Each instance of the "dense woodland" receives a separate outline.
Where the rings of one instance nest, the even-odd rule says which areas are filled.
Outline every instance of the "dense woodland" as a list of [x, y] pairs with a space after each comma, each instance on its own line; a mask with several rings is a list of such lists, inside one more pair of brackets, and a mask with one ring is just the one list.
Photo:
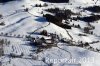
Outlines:
[[68, 9], [62, 10], [58, 8], [53, 8], [55, 9], [51, 8], [46, 10], [47, 11], [55, 14], [55, 16], [59, 17], [66, 20], [67, 19], [69, 19], [71, 15], [79, 15], [75, 13]]
[[12, 0], [0, 0], [0, 3], [6, 3], [4, 2], [14, 1]]
[[91, 16], [84, 17], [80, 17], [77, 19], [87, 22], [93, 22], [99, 20], [100, 20], [100, 15], [93, 15]]
[[71, 19], [71, 15], [79, 15], [75, 13], [68, 9], [66, 10], [62, 10], [58, 8], [50, 8], [45, 10], [47, 11], [54, 14], [55, 15], [46, 14], [42, 16], [44, 16], [44, 18], [45, 16], [48, 21], [53, 23], [63, 28], [70, 29], [71, 29], [71, 26], [67, 24], [64, 24], [63, 25], [62, 20], [64, 20], [68, 21], [68, 19]]
[[99, 13], [100, 11], [100, 6], [89, 6], [91, 7], [84, 8], [84, 9], [92, 12]]
[[43, 16], [45, 17], [47, 21], [51, 22], [63, 28], [70, 29], [71, 29], [71, 26], [67, 25], [68, 24], [63, 24], [62, 22], [62, 18], [57, 16], [49, 15], [51, 14], [47, 14]]

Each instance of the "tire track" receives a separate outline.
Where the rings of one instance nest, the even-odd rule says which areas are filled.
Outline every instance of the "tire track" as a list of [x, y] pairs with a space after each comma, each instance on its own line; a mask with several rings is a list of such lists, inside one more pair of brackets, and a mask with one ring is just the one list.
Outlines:
[[23, 12], [25, 12], [24, 9], [20, 9], [18, 10], [14, 10], [16, 11], [8, 15], [2, 16], [5, 18], [12, 15]]
[[14, 31], [12, 30], [16, 28], [17, 29], [20, 27], [15, 25], [20, 25], [21, 26], [20, 22], [21, 23], [23, 23], [23, 19], [24, 21], [25, 19], [31, 17], [29, 16], [22, 18], [15, 23], [9, 25], [1, 29], [0, 31], [6, 30], [10, 28], [12, 28], [8, 31], [10, 32]]
[[[39, 30], [50, 25], [50, 21], [46, 26], [41, 26], [43, 27], [38, 28], [35, 30], [33, 30], [35, 31], [31, 33], [34, 33]], [[34, 16], [36, 15], [34, 15], [29, 12], [28, 12], [30, 15]]]
[[[70, 57], [68, 61], [71, 59], [72, 59], [72, 54], [68, 51], [57, 46], [58, 48], [68, 53], [69, 53]], [[35, 30], [34, 30], [33, 34], [34, 33], [39, 30], [50, 25], [50, 21], [48, 24], [49, 25], [43, 26]], [[71, 36], [67, 30], [66, 31], [68, 35], [69, 35], [72, 40], [73, 40], [73, 37]], [[28, 12], [30, 14], [33, 16], [34, 16], [34, 15]], [[45, 62], [44, 62], [44, 63], [48, 64]]]
[[68, 53], [69, 53], [70, 57], [66, 62], [70, 60], [71, 58], [72, 60], [72, 56], [71, 52], [68, 51], [64, 49], [57, 46], [58, 48]]
[[73, 38], [67, 30], [65, 29], [67, 33], [71, 39], [72, 41], [73, 39]]
[[37, 28], [36, 31], [35, 29], [33, 33], [35, 33], [37, 31], [50, 25], [50, 21], [46, 26], [41, 26], [43, 27]]

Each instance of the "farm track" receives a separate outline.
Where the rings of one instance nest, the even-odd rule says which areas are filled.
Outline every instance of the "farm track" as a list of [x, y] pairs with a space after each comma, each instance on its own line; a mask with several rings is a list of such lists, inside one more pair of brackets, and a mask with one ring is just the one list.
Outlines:
[[[58, 48], [68, 53], [69, 53], [70, 57], [68, 60], [68, 62], [71, 58], [72, 60], [72, 54], [68, 51], [57, 46]], [[49, 24], [45, 26], [43, 26], [37, 29], [32, 33], [35, 33], [37, 31], [50, 25], [50, 21]], [[73, 40], [73, 38], [66, 29], [67, 34], [69, 35], [72, 40]], [[34, 16], [34, 15], [28, 12], [30, 14], [33, 16]], [[44, 63], [45, 63], [45, 62], [44, 61]], [[46, 64], [47, 64], [47, 63], [46, 62]]]
[[68, 51], [64, 49], [57, 46], [58, 48], [68, 53], [69, 53], [70, 57], [67, 61], [71, 60], [72, 59], [72, 55], [71, 52]]
[[70, 34], [67, 29], [65, 29], [67, 33], [71, 39], [72, 41], [73, 39], [73, 38]]
[[[41, 26], [43, 27], [38, 28], [31, 33], [35, 33], [37, 31], [50, 25], [50, 21], [46, 26]], [[33, 16], [35, 16], [29, 12], [28, 13]]]

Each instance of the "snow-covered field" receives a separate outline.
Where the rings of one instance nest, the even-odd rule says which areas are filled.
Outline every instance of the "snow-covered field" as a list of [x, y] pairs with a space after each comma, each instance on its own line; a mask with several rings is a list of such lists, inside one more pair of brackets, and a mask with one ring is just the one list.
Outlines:
[[[53, 48], [46, 49], [38, 54], [36, 53], [37, 47], [29, 45], [29, 41], [27, 41], [25, 37], [26, 35], [30, 35], [34, 37], [41, 36], [43, 35], [33, 34], [34, 31], [38, 33], [39, 32], [43, 30], [47, 30], [50, 33], [55, 33], [63, 38], [65, 38], [69, 40], [76, 41], [76, 42], [83, 41], [83, 43], [87, 42], [91, 43], [94, 41], [99, 41], [98, 43], [91, 44], [90, 46], [96, 49], [100, 49], [100, 30], [99, 31], [100, 25], [100, 21], [93, 23], [90, 24], [96, 27], [95, 28], [93, 31], [94, 33], [93, 35], [89, 34], [86, 34], [88, 36], [79, 36], [79, 34], [83, 34], [84, 33], [83, 30], [73, 27], [71, 28], [73, 29], [64, 29], [52, 23], [50, 23], [41, 15], [44, 15], [40, 12], [44, 11], [45, 13], [44, 9], [58, 7], [62, 9], [65, 8], [65, 9], [69, 9], [76, 13], [78, 13], [79, 12], [81, 13], [82, 16], [86, 16], [90, 15], [90, 12], [84, 11], [85, 12], [80, 12], [82, 10], [76, 8], [80, 6], [83, 7], [91, 6], [95, 5], [99, 5], [100, 4], [100, 0], [96, 1], [98, 0], [70, 0], [70, 2], [68, 3], [47, 3], [49, 5], [46, 7], [36, 7], [33, 5], [38, 4], [43, 4], [46, 2], [44, 2], [37, 0], [24, 0], [20, 1], [12, 1], [4, 4], [0, 4], [0, 14], [4, 15], [0, 19], [0, 23], [3, 22], [6, 24], [3, 26], [0, 25], [0, 39], [3, 39], [11, 42], [8, 44], [4, 43], [3, 45], [4, 55], [0, 57], [0, 65], [3, 66], [47, 66], [51, 65], [56, 66], [100, 66], [100, 62], [99, 64], [100, 58], [100, 52], [96, 52], [88, 49], [88, 47], [83, 48], [75, 46], [69, 46], [69, 44], [59, 43], [58, 43], [56, 47], [51, 47]], [[73, 21], [69, 23], [72, 24], [74, 23], [76, 25], [80, 24], [80, 25], [82, 29], [87, 26], [87, 23], [79, 20], [77, 21]], [[10, 56], [11, 53], [19, 56], [20, 55], [23, 53], [24, 56], [20, 58], [21, 57], [15, 58], [10, 57]], [[29, 11], [27, 12], [23, 10], [27, 8], [29, 8]], [[7, 35], [1, 35], [2, 33], [5, 34], [7, 33]], [[44, 60], [45, 57], [45, 62]], [[34, 58], [35, 56], [35, 60]], [[18, 37], [19, 36], [21, 37]], [[52, 63], [54, 64], [51, 64]]]

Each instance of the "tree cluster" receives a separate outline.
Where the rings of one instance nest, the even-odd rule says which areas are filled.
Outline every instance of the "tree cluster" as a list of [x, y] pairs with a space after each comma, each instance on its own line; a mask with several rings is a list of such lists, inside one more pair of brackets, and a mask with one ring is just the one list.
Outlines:
[[77, 14], [72, 12], [72, 11], [68, 9], [66, 10], [62, 10], [58, 8], [52, 8], [45, 10], [49, 12], [56, 14], [54, 15], [62, 19], [65, 19], [66, 20], [71, 18], [71, 15], [77, 15]]
[[93, 16], [83, 17], [78, 17], [77, 19], [87, 22], [93, 22], [99, 20], [100, 20], [100, 15], [91, 15]]
[[49, 5], [46, 3], [42, 4], [44, 5], [38, 4], [36, 4], [35, 7], [45, 7]]
[[58, 17], [59, 16], [55, 16], [48, 14], [44, 15], [44, 17], [45, 17], [47, 21], [51, 22], [63, 28], [70, 29], [71, 29], [71, 26], [67, 24], [63, 24], [62, 22], [62, 18]]
[[0, 0], [0, 3], [6, 3], [4, 2], [15, 1], [13, 0]]
[[93, 31], [89, 31], [92, 30], [88, 27], [84, 27], [84, 33], [93, 34]]
[[92, 12], [99, 13], [100, 11], [100, 6], [89, 6], [91, 7], [84, 8], [84, 9]]
[[44, 30], [40, 32], [40, 36], [41, 35], [47, 36], [48, 34], [47, 30]]
[[2, 16], [4, 15], [0, 14], [0, 18], [4, 17]]
[[0, 25], [2, 25], [2, 26], [6, 24], [3, 22], [1, 22]]
[[77, 28], [81, 28], [81, 26], [79, 24], [77, 25], [72, 24], [73, 27]]

